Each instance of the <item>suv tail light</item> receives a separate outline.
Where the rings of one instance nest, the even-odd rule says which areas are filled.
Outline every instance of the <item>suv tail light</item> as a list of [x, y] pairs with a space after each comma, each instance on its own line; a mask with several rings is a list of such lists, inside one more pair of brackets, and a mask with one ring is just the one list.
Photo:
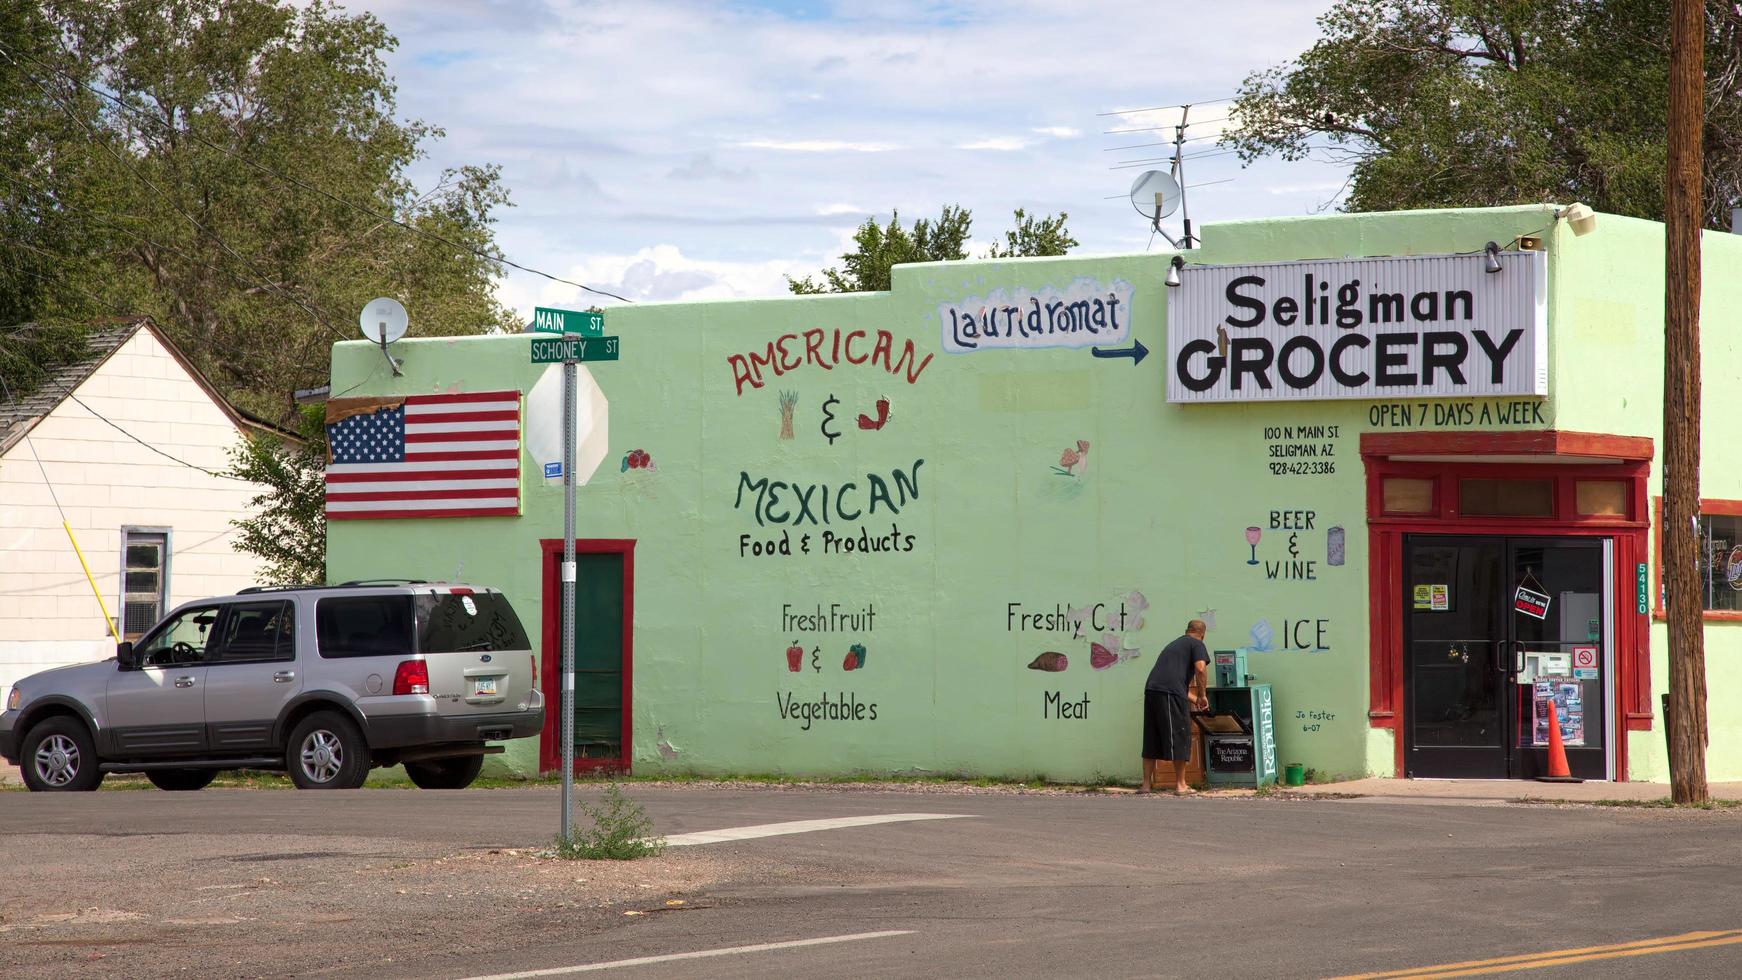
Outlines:
[[396, 669], [392, 691], [393, 695], [429, 694], [429, 680], [427, 664], [422, 660], [407, 660], [400, 663]]

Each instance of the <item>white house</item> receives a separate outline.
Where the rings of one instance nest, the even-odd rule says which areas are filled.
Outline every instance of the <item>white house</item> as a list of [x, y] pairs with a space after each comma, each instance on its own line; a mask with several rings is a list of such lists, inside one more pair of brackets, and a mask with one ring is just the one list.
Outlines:
[[263, 488], [223, 475], [229, 446], [267, 427], [232, 408], [149, 319], [136, 318], [97, 328], [89, 337], [89, 357], [60, 369], [15, 402], [0, 397], [0, 704], [16, 679], [45, 668], [113, 656], [114, 640], [62, 521], [70, 526], [108, 612], [123, 638], [135, 638], [175, 605], [190, 599], [233, 592], [255, 582], [259, 560], [232, 548], [238, 533], [230, 521], [249, 513], [247, 502]]

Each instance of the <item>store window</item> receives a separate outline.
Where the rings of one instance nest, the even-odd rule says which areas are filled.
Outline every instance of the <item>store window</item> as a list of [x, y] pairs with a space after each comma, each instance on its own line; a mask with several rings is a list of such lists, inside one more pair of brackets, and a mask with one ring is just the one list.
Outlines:
[[1698, 574], [1702, 592], [1703, 608], [1709, 611], [1742, 611], [1742, 514], [1702, 514], [1700, 518], [1700, 552], [1698, 562]]
[[164, 613], [168, 595], [168, 529], [122, 527], [123, 594], [121, 608], [122, 634], [126, 640], [136, 640], [156, 624]]

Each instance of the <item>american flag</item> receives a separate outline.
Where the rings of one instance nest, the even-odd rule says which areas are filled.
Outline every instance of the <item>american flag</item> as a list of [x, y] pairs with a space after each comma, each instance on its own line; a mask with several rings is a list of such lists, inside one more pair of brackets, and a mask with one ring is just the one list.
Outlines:
[[330, 519], [501, 516], [516, 516], [519, 512], [520, 445], [519, 440], [520, 394], [516, 391], [411, 396], [395, 399], [337, 399], [327, 403], [327, 432], [331, 458], [326, 471], [326, 516]]

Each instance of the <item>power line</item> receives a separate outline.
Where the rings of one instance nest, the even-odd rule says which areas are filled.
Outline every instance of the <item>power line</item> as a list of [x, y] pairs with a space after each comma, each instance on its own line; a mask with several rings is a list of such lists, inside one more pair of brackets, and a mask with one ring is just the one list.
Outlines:
[[1199, 105], [1212, 105], [1234, 101], [1236, 97], [1226, 97], [1217, 99], [1171, 105], [1119, 110], [1097, 113], [1097, 117], [1134, 114], [1139, 112], [1160, 111], [1175, 109], [1184, 109]]
[[[146, 442], [89, 406], [77, 397], [72, 388], [45, 376], [44, 382], [64, 393], [65, 397], [75, 402], [92, 415], [151, 451], [181, 465], [201, 472], [216, 478], [240, 480], [240, 478], [213, 471], [179, 458]], [[75, 287], [75, 291], [98, 303], [116, 311], [118, 316], [131, 317], [135, 315], [124, 311], [116, 304], [105, 302], [94, 295]], [[54, 281], [45, 275], [21, 266], [12, 267], [48, 281]], [[9, 390], [8, 399], [12, 400]], [[14, 408], [17, 403], [13, 400]]]
[[[250, 166], [275, 178], [326, 198], [380, 221], [385, 221], [453, 248], [463, 250], [483, 259], [626, 303], [634, 303], [629, 298], [517, 263], [500, 254], [493, 254], [468, 244], [457, 242], [388, 214], [375, 211], [248, 158], [229, 147], [214, 143], [189, 130], [186, 135], [208, 147], [230, 155]], [[161, 125], [160, 121], [127, 104], [123, 100], [53, 67], [44, 65], [27, 55], [20, 53], [27, 61], [56, 74], [131, 113]]]

